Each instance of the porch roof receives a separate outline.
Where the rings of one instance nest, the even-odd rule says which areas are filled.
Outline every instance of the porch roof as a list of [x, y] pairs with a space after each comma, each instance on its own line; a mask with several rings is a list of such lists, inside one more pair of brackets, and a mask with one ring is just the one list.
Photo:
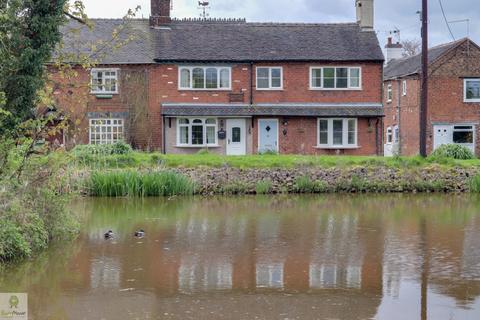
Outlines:
[[162, 103], [161, 114], [166, 117], [189, 116], [303, 116], [326, 117], [384, 117], [383, 105], [379, 103], [330, 103], [326, 104], [312, 103], [295, 103], [273, 104], [258, 104], [251, 106], [247, 104], [203, 104], [185, 103], [181, 104], [175, 103]]

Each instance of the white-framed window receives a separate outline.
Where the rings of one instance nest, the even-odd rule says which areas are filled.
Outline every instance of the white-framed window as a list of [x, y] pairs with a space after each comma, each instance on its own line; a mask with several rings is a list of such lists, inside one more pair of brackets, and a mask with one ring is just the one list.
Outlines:
[[320, 148], [349, 148], [357, 147], [357, 138], [358, 134], [357, 125], [357, 118], [319, 118], [317, 128], [318, 133], [317, 136], [317, 143]]
[[407, 82], [408, 81], [404, 80], [402, 82], [402, 96], [406, 96], [407, 94]]
[[317, 90], [360, 90], [362, 86], [362, 76], [361, 67], [310, 67], [310, 89]]
[[386, 131], [386, 143], [388, 144], [392, 144], [393, 142], [393, 131], [391, 127], [388, 127]]
[[395, 144], [399, 143], [399, 128], [398, 126], [394, 126], [393, 133], [393, 141]]
[[257, 90], [283, 90], [283, 67], [256, 67], [256, 86]]
[[231, 67], [219, 66], [189, 66], [187, 67], [179, 67], [179, 90], [231, 90]]
[[480, 78], [476, 78], [478, 79], [464, 79], [464, 102], [480, 102]]
[[112, 144], [124, 140], [124, 119], [90, 119], [89, 130], [89, 144]]
[[470, 125], [455, 125], [453, 128], [453, 138], [452, 136], [453, 141], [451, 141], [455, 144], [469, 145], [474, 143], [474, 126]]
[[105, 69], [100, 69], [96, 68], [91, 70], [91, 93], [96, 94], [118, 94], [118, 69], [111, 69], [113, 68]]
[[392, 102], [393, 98], [393, 91], [392, 84], [388, 84], [387, 86], [386, 95], [387, 99], [387, 103], [388, 103]]
[[217, 146], [217, 119], [213, 118], [177, 118], [177, 146], [190, 146], [194, 147], [213, 146]]

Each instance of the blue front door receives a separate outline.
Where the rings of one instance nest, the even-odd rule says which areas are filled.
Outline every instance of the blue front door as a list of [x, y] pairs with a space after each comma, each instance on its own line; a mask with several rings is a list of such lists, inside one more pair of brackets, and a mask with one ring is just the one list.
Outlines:
[[274, 152], [278, 152], [278, 120], [274, 119], [259, 119], [259, 146], [258, 150], [260, 153], [272, 151]]

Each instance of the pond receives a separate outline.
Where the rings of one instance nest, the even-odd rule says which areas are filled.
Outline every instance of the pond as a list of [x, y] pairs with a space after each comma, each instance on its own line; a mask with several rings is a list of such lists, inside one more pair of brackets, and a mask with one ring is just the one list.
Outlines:
[[[0, 292], [27, 292], [29, 296], [29, 314], [31, 319], [335, 319], [439, 320], [462, 319], [480, 319], [480, 197], [469, 195], [360, 195], [292, 196], [269, 197], [144, 199], [140, 200], [91, 198], [77, 201], [71, 206], [82, 218], [83, 231], [74, 243], [57, 244], [38, 258], [7, 269], [0, 275]], [[143, 239], [133, 237], [134, 230], [144, 229], [146, 233]], [[114, 231], [114, 239], [105, 240], [103, 234], [110, 229]]]

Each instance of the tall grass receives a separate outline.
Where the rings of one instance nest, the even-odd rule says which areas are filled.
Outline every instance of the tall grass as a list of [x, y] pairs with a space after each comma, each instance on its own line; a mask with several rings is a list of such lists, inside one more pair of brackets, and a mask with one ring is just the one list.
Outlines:
[[474, 175], [470, 180], [470, 191], [474, 193], [480, 193], [480, 175]]
[[194, 183], [188, 178], [183, 175], [169, 171], [140, 173], [136, 171], [123, 171], [92, 172], [89, 183], [89, 192], [92, 196], [115, 197], [140, 197], [163, 196], [186, 195], [192, 195], [194, 192]]

